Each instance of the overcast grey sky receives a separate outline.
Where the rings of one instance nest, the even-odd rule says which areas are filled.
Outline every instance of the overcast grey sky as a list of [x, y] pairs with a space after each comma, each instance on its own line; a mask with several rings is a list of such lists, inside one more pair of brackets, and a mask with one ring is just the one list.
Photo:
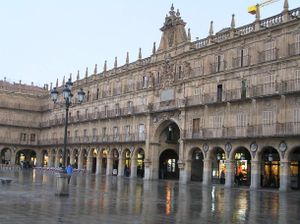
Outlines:
[[[102, 71], [104, 60], [108, 60], [108, 69], [113, 66], [115, 56], [118, 56], [118, 65], [124, 64], [127, 50], [130, 54], [130, 62], [137, 60], [139, 46], [141, 47], [143, 57], [148, 57], [151, 53], [153, 41], [159, 44], [161, 33], [160, 29], [163, 24], [165, 16], [169, 11], [173, 2], [175, 9], [179, 8], [183, 19], [187, 23], [186, 28], [191, 28], [192, 40], [197, 37], [202, 38], [207, 37], [210, 21], [214, 20], [214, 32], [230, 25], [232, 12], [236, 15], [236, 26], [242, 26], [254, 21], [254, 16], [247, 13], [247, 7], [261, 1], [250, 0], [164, 0], [44, 0], [0, 0], [0, 80], [6, 79], [12, 82], [32, 83], [41, 86], [45, 83], [55, 82], [58, 77], [61, 84], [64, 75], [68, 77], [71, 72], [75, 78], [78, 69], [83, 78], [86, 66], [92, 73], [95, 64], [98, 64], [98, 71]], [[283, 9], [283, 0], [277, 2], [262, 8], [261, 15], [265, 18], [280, 13]], [[290, 9], [300, 7], [300, 0], [289, 0]]]

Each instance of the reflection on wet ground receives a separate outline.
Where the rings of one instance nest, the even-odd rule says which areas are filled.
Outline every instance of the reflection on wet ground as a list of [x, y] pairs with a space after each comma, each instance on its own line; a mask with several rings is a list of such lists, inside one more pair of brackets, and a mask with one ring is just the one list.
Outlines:
[[221, 186], [202, 187], [200, 183], [194, 183], [183, 185], [173, 181], [146, 181], [134, 179], [100, 176], [85, 174], [74, 174], [70, 182], [70, 197], [55, 197], [55, 177], [53, 173], [44, 173], [40, 171], [22, 171], [18, 172], [0, 172], [0, 176], [12, 177], [16, 180], [9, 185], [0, 185], [0, 223], [90, 223], [148, 223], [232, 223], [300, 223], [300, 192], [281, 193], [277, 191], [251, 191], [247, 189], [227, 189]]

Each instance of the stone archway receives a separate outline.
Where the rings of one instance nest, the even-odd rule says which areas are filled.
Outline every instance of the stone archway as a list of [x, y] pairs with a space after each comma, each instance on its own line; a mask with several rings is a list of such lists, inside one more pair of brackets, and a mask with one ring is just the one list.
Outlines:
[[106, 149], [104, 148], [100, 150], [99, 156], [98, 159], [99, 157], [99, 162], [98, 166], [99, 168], [97, 172], [98, 174], [105, 175], [107, 174], [107, 170], [108, 158], [109, 151]]
[[[159, 124], [154, 133], [153, 138], [153, 142], [156, 142], [150, 146], [152, 152], [151, 165], [151, 169], [146, 166], [145, 173], [145, 177], [152, 179], [179, 179], [179, 174], [178, 163], [180, 155], [183, 157], [183, 153], [184, 148], [182, 144], [180, 144], [184, 141], [180, 141], [181, 134], [181, 130], [176, 121], [170, 120], [165, 120]], [[168, 169], [172, 169], [170, 168], [173, 167], [174, 173], [173, 174], [169, 173]], [[175, 166], [172, 162], [176, 161]], [[166, 172], [169, 175], [165, 175]], [[169, 159], [166, 157], [170, 157]], [[149, 177], [148, 175], [152, 175]]]
[[267, 146], [262, 149], [261, 154], [261, 159], [262, 163], [261, 170], [261, 178], [262, 176], [261, 183], [261, 187], [266, 188], [279, 188], [280, 186], [280, 156], [277, 150], [271, 146]]
[[92, 172], [92, 173], [96, 173], [97, 163], [97, 157], [98, 153], [96, 148], [92, 148], [89, 153], [88, 160], [88, 170]]
[[42, 153], [42, 164], [41, 162], [42, 167], [47, 167], [49, 163], [49, 159], [48, 152], [47, 150], [43, 150]]
[[78, 169], [82, 170], [86, 170], [87, 169], [87, 165], [88, 153], [86, 149], [82, 149], [80, 153], [79, 158]]
[[12, 150], [9, 148], [5, 148], [1, 150], [1, 157], [0, 164], [11, 164], [11, 162]]
[[115, 147], [112, 151], [112, 175], [119, 175], [117, 174], [122, 171], [118, 170], [119, 168], [119, 153], [117, 149]]
[[129, 149], [127, 148], [123, 151], [122, 156], [122, 163], [123, 163], [121, 168], [122, 170], [121, 169], [122, 175], [124, 175], [126, 177], [130, 177], [131, 173], [131, 153]]
[[234, 177], [234, 182], [236, 186], [250, 186], [251, 184], [251, 155], [248, 149], [244, 147], [238, 147], [233, 151], [232, 156], [231, 160], [232, 158], [234, 161], [234, 173], [233, 171]]
[[225, 151], [220, 147], [214, 147], [210, 152], [211, 168], [211, 177], [212, 183], [217, 184], [225, 184], [226, 166], [226, 160]]
[[169, 149], [165, 149], [161, 154], [159, 160], [159, 179], [171, 179], [178, 180], [179, 178], [178, 158], [178, 155], [175, 150]]
[[21, 149], [23, 150], [19, 150], [16, 154], [16, 164], [21, 166], [21, 168], [31, 168], [35, 166], [36, 166], [36, 152], [34, 150], [30, 149]]
[[145, 153], [143, 149], [142, 148], [138, 148], [135, 155], [136, 161], [136, 176], [139, 178], [144, 178], [145, 164], [144, 166]]
[[191, 152], [191, 181], [198, 181], [202, 182], [203, 180], [203, 162], [204, 156], [200, 148], [193, 148]]
[[290, 185], [291, 189], [296, 190], [300, 190], [300, 146], [296, 147], [289, 153], [288, 158], [290, 162]]

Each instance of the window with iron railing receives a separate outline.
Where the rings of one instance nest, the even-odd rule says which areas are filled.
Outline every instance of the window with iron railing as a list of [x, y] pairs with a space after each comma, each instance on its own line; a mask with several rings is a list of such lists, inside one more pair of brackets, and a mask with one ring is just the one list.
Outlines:
[[241, 48], [243, 49], [238, 49], [237, 55], [239, 56], [235, 58], [233, 58], [233, 63], [232, 67], [235, 68], [245, 67], [250, 65], [250, 56], [248, 54], [248, 49], [246, 48]]

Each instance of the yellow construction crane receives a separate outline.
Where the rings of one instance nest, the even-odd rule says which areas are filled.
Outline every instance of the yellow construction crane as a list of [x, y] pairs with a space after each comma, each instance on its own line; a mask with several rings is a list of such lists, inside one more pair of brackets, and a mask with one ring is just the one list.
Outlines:
[[256, 4], [258, 5], [249, 6], [248, 9], [248, 13], [253, 14], [253, 15], [256, 14], [257, 10], [257, 7], [261, 7], [260, 8], [267, 5], [280, 1], [278, 0], [264, 0], [266, 1], [261, 1], [263, 2]]

